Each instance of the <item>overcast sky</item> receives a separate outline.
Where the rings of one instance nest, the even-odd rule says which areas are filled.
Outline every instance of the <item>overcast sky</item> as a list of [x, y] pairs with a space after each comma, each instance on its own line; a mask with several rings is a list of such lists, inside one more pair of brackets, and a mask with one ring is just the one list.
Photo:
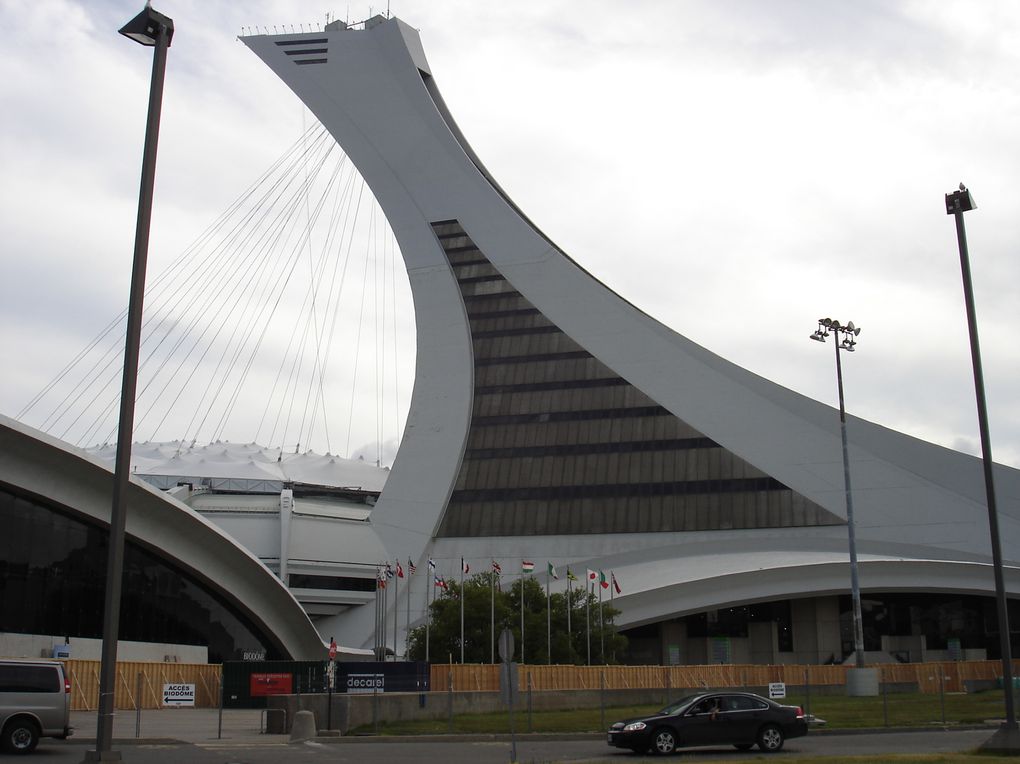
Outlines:
[[[848, 412], [942, 445], [977, 453], [978, 435], [956, 236], [942, 197], [964, 180], [980, 206], [967, 217], [995, 459], [1020, 467], [1020, 349], [1009, 327], [1020, 325], [1020, 43], [1020, 3], [798, 0], [524, 1], [393, 0], [391, 12], [419, 30], [438, 86], [472, 146], [511, 197], [562, 248], [610, 287], [673, 329], [758, 374], [826, 403], [837, 403], [832, 346], [808, 342], [818, 317], [829, 316], [863, 326], [858, 351], [843, 365]], [[14, 415], [126, 304], [151, 54], [115, 33], [143, 4], [104, 0], [0, 0], [0, 194], [3, 354], [0, 413]], [[326, 10], [354, 21], [369, 16], [369, 5], [260, 1], [160, 0], [154, 6], [176, 22], [167, 73], [149, 273], [157, 274], [300, 135], [309, 118], [296, 97], [236, 39], [243, 27], [322, 24]], [[230, 439], [252, 438], [242, 420]]]

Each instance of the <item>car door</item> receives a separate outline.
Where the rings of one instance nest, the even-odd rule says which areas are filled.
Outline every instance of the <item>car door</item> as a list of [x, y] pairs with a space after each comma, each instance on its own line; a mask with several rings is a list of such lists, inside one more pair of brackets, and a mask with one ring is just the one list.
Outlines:
[[709, 696], [697, 702], [686, 712], [678, 725], [678, 730], [680, 737], [680, 744], [685, 747], [711, 745], [717, 743], [719, 735], [718, 724], [718, 714], [712, 715], [711, 708], [719, 700], [718, 696]]
[[769, 706], [762, 700], [753, 697], [741, 695], [736, 695], [728, 697], [730, 725], [732, 738], [730, 742], [736, 743], [747, 742], [754, 742], [759, 728], [764, 720], [764, 715]]

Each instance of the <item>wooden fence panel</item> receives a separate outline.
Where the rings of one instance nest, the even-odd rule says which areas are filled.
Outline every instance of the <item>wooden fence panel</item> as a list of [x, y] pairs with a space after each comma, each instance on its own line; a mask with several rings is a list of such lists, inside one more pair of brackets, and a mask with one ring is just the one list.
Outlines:
[[[792, 686], [837, 686], [846, 684], [847, 665], [779, 665], [714, 664], [697, 666], [612, 666], [524, 665], [518, 666], [520, 687], [526, 688], [529, 673], [534, 691], [599, 689], [603, 681], [606, 689], [652, 689], [673, 690], [733, 687], [762, 687], [772, 682], [782, 682]], [[1000, 676], [1001, 663], [997, 661], [973, 661], [914, 664], [876, 664], [882, 682], [916, 684], [921, 692], [938, 694], [942, 673], [945, 692], [963, 692], [967, 680], [994, 680]], [[455, 691], [497, 691], [499, 687], [499, 666], [490, 664], [432, 664], [432, 689], [445, 691], [451, 674]]]
[[[137, 704], [146, 709], [162, 708], [162, 685], [169, 683], [186, 683], [195, 685], [195, 707], [217, 707], [219, 703], [219, 689], [221, 666], [213, 664], [197, 664], [118, 662], [114, 696], [114, 707], [120, 710], [135, 709]], [[76, 659], [64, 661], [72, 687], [71, 710], [96, 710], [98, 703], [100, 662]], [[139, 674], [142, 678], [141, 694], [137, 691]]]

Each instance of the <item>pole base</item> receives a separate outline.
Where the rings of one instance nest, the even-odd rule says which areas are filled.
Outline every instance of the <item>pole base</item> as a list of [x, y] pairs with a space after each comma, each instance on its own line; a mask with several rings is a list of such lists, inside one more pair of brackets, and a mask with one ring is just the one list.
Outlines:
[[849, 668], [846, 674], [846, 688], [847, 696], [854, 697], [871, 697], [879, 695], [879, 685], [878, 670], [874, 668]]
[[1020, 756], [1020, 728], [1003, 724], [999, 728], [989, 739], [979, 746], [979, 750], [1006, 754]]
[[99, 762], [122, 762], [121, 752], [117, 750], [100, 751], [96, 750], [87, 750], [85, 754], [82, 764], [93, 764]]

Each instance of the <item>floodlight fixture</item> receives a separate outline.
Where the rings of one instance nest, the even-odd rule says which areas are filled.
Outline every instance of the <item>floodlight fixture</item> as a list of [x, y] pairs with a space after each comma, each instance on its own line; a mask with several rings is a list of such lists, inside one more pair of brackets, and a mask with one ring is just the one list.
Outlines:
[[156, 46], [160, 36], [161, 28], [165, 30], [167, 47], [170, 46], [174, 30], [173, 20], [153, 9], [148, 1], [143, 10], [119, 30], [120, 34], [145, 46], [151, 47]]

